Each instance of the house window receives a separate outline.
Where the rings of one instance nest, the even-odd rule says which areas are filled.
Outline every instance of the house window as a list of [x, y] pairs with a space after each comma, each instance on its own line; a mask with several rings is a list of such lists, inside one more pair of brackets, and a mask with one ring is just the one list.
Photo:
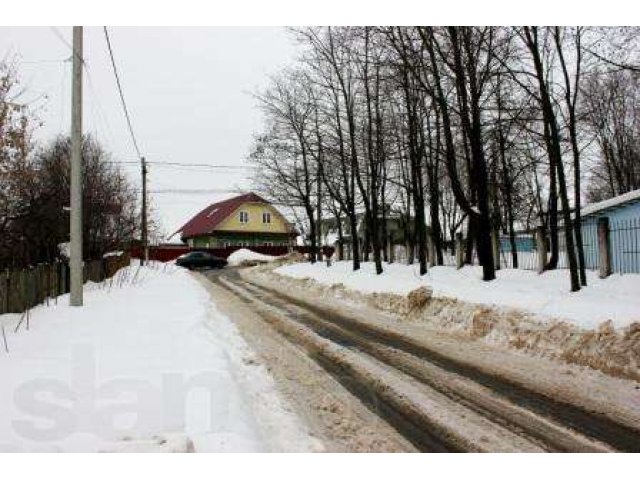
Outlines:
[[271, 222], [271, 216], [270, 212], [263, 212], [262, 216], [262, 220], [264, 224], [270, 224]]
[[240, 223], [248, 223], [249, 219], [249, 216], [247, 211], [240, 211], [239, 213], [239, 217]]

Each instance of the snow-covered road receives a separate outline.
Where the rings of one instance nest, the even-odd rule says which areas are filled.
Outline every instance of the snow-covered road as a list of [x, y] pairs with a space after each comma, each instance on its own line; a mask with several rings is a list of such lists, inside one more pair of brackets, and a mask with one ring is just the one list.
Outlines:
[[60, 297], [55, 305], [37, 307], [31, 313], [29, 332], [22, 325], [16, 334], [13, 330], [19, 316], [3, 315], [9, 352], [0, 354], [0, 451], [225, 451], [303, 451], [317, 449], [317, 445], [277, 393], [272, 379], [240, 336], [231, 321], [217, 311], [208, 294], [189, 273], [172, 266], [156, 264], [146, 268], [130, 267], [120, 272], [111, 283], [85, 286], [85, 307], [69, 308], [67, 295]]
[[326, 295], [314, 283], [288, 281], [264, 268], [258, 267], [224, 274], [212, 279], [263, 318], [263, 322], [277, 330], [289, 341], [296, 343], [346, 386], [422, 451], [536, 451], [541, 448], [550, 451], [636, 451], [639, 444], [637, 382], [613, 377], [577, 366], [497, 348], [459, 334], [449, 334], [432, 329], [408, 328], [406, 323], [375, 309], [344, 300], [351, 297]]

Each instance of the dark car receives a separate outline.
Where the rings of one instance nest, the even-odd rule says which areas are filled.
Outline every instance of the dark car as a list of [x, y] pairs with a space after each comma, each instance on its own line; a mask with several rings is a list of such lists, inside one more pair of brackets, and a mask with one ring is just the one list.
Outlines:
[[177, 258], [176, 263], [177, 265], [188, 269], [211, 268], [222, 268], [227, 265], [227, 261], [225, 259], [218, 257], [206, 252], [196, 251], [184, 254]]

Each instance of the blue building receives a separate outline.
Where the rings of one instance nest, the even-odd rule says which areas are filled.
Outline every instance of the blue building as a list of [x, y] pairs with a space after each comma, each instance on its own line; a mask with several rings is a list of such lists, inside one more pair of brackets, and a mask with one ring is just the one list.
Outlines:
[[[515, 237], [515, 244], [517, 252], [532, 252], [536, 250], [535, 240], [533, 234], [519, 234], [517, 233]], [[500, 243], [500, 248], [501, 252], [510, 252], [511, 250], [510, 238], [506, 235], [501, 235], [499, 239]]]
[[582, 224], [582, 235], [584, 247], [586, 268], [597, 269], [599, 264], [598, 257], [598, 245], [597, 224], [599, 218], [609, 218], [610, 246], [612, 261], [612, 268], [614, 273], [640, 273], [640, 188], [607, 200], [587, 205], [581, 210]]

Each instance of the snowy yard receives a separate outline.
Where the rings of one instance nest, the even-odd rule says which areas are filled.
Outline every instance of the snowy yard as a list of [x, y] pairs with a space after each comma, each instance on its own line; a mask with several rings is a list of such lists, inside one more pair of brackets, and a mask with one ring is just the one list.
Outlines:
[[466, 302], [514, 308], [535, 314], [541, 318], [563, 319], [584, 328], [593, 328], [610, 319], [615, 327], [623, 327], [635, 322], [640, 322], [640, 275], [614, 275], [606, 279], [599, 279], [595, 272], [588, 271], [588, 287], [574, 293], [569, 292], [568, 270], [550, 271], [540, 275], [530, 270], [504, 269], [497, 272], [497, 280], [485, 283], [481, 279], [481, 267], [467, 266], [460, 270], [450, 267], [432, 267], [424, 277], [419, 276], [417, 265], [385, 264], [383, 275], [375, 276], [374, 263], [364, 263], [359, 271], [353, 271], [351, 261], [334, 262], [330, 268], [323, 263], [297, 263], [280, 267], [274, 272], [296, 278], [309, 278], [326, 285], [342, 284], [347, 288], [365, 293], [382, 292], [404, 295], [421, 286], [427, 286], [433, 289], [434, 296], [455, 298]]
[[29, 331], [24, 325], [14, 334], [19, 315], [1, 315], [7, 334], [8, 354], [0, 338], [0, 451], [283, 451], [309, 450], [314, 448], [312, 440], [278, 396], [272, 379], [239, 335], [232, 322], [217, 311], [205, 289], [188, 273], [173, 266], [154, 264], [147, 268], [130, 267], [119, 272], [112, 283], [85, 285], [85, 307], [69, 308], [67, 296], [58, 297], [57, 305], [36, 307], [31, 313]]

